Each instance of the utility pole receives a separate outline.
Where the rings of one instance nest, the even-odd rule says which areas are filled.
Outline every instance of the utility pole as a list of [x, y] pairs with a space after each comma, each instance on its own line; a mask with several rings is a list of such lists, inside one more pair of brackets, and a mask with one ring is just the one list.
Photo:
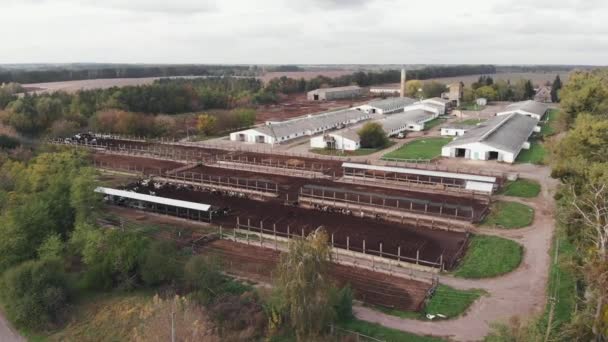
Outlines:
[[171, 323], [171, 342], [175, 342], [175, 314], [174, 303], [172, 303]]

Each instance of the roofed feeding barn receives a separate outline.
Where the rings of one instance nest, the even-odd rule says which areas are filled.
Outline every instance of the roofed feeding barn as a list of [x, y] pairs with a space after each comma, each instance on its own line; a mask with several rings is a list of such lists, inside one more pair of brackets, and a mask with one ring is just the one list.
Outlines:
[[342, 99], [347, 99], [352, 98], [359, 97], [363, 95], [364, 89], [358, 86], [343, 86], [345, 87], [322, 88], [310, 91], [307, 94], [307, 99], [311, 101], [333, 100]]

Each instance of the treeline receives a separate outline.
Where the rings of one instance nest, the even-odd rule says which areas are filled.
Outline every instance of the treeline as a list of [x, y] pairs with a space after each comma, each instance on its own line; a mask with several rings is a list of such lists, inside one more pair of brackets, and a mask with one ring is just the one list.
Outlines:
[[257, 72], [246, 66], [197, 65], [144, 65], [140, 66], [136, 65], [102, 65], [97, 67], [91, 66], [84, 68], [77, 68], [72, 65], [65, 66], [51, 67], [45, 69], [29, 70], [28, 69], [4, 68], [0, 67], [0, 83], [6, 83], [13, 82], [25, 84], [32, 83], [67, 81], [106, 78], [132, 78], [155, 77], [192, 76], [254, 76]]
[[493, 65], [457, 65], [453, 66], [431, 66], [415, 70], [407, 70], [407, 79], [413, 79], [424, 80], [433, 78], [448, 77], [482, 74], [492, 74], [496, 73], [496, 67]]
[[[61, 92], [39, 95], [27, 95], [18, 99], [12, 95], [4, 110], [0, 112], [0, 119], [3, 123], [12, 127], [22, 134], [32, 136], [48, 134], [59, 136], [68, 132], [87, 127], [95, 128], [112, 118], [119, 121], [114, 126], [117, 133], [153, 136], [169, 132], [176, 121], [169, 116], [160, 116], [155, 114], [173, 114], [197, 112], [214, 109], [230, 109], [250, 106], [263, 91], [261, 80], [253, 78], [200, 78], [198, 79], [163, 79], [149, 85], [79, 91], [73, 94]], [[221, 123], [218, 127], [224, 130], [246, 126], [251, 123], [234, 121], [227, 113], [227, 118], [218, 118]]]

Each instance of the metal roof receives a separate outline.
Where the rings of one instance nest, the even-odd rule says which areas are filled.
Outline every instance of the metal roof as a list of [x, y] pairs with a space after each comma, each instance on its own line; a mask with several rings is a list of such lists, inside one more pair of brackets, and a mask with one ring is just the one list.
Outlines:
[[430, 98], [422, 100], [423, 103], [429, 102], [434, 101], [432, 102], [437, 102], [441, 103], [445, 106], [446, 105], [451, 101], [444, 99], [443, 99], [439, 97], [432, 97], [434, 98]]
[[350, 168], [366, 170], [372, 170], [416, 175], [420, 175], [438, 177], [457, 179], [467, 180], [491, 183], [496, 183], [496, 177], [475, 175], [459, 173], [426, 170], [420, 169], [406, 168], [382, 166], [374, 165], [351, 163], [346, 162], [342, 164], [342, 168]]
[[533, 118], [515, 113], [506, 115], [498, 116], [484, 122], [469, 130], [462, 136], [445, 145], [445, 147], [453, 147], [471, 143], [482, 143], [495, 148], [514, 153], [518, 152], [533, 132], [537, 124], [537, 120]]
[[354, 85], [350, 86], [337, 87], [325, 88], [321, 88], [310, 91], [307, 93], [320, 93], [325, 92], [323, 93], [338, 91], [358, 90], [361, 90], [362, 88], [358, 86]]
[[264, 134], [272, 136], [276, 138], [289, 136], [296, 134], [303, 134], [308, 130], [313, 131], [336, 128], [335, 127], [340, 124], [346, 124], [353, 121], [357, 122], [369, 117], [369, 114], [358, 110], [348, 109], [349, 110], [344, 110], [309, 116], [292, 120], [276, 123], [254, 128], [253, 129]]
[[416, 103], [416, 100], [408, 97], [391, 97], [393, 98], [388, 98], [380, 100], [373, 101], [368, 103], [367, 105], [371, 106], [371, 107], [385, 111], [391, 111], [404, 108], [409, 105]]
[[505, 110], [501, 113], [520, 110], [539, 115], [542, 117], [549, 108], [547, 104], [531, 100], [526, 100], [528, 101], [517, 102], [507, 106]]
[[95, 192], [109, 195], [116, 196], [138, 200], [153, 203], [195, 210], [208, 211], [211, 207], [210, 205], [167, 198], [142, 194], [134, 192], [103, 187], [96, 187]]

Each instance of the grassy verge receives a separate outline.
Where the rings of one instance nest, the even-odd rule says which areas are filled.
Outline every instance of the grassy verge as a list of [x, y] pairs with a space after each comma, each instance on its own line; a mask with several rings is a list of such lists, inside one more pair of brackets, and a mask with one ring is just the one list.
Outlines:
[[441, 148], [452, 140], [451, 138], [427, 138], [423, 139], [418, 139], [406, 144], [398, 149], [383, 156], [383, 158], [406, 159], [433, 159], [441, 154]]
[[452, 319], [464, 314], [474, 301], [485, 293], [481, 290], [457, 290], [446, 285], [440, 284], [433, 295], [428, 302], [423, 312], [414, 312], [397, 310], [383, 307], [373, 307], [377, 310], [396, 317], [423, 320], [427, 320], [426, 313], [435, 315], [440, 314], [447, 316], [447, 319]]
[[546, 151], [545, 147], [538, 141], [533, 141], [531, 144], [529, 149], [525, 150], [522, 149], [516, 159], [516, 163], [529, 163], [533, 164], [542, 165], [544, 162]]
[[387, 328], [377, 324], [354, 319], [346, 323], [338, 325], [343, 329], [357, 332], [364, 335], [389, 342], [407, 341], [410, 342], [440, 342], [445, 340], [435, 337], [421, 336], [393, 329]]
[[483, 220], [482, 225], [496, 228], [513, 229], [526, 227], [532, 224], [534, 217], [534, 209], [524, 204], [515, 202], [499, 201], [492, 204], [490, 214]]
[[362, 156], [367, 155], [383, 150], [392, 146], [396, 143], [391, 140], [387, 145], [382, 147], [376, 148], [362, 148], [352, 151], [345, 151], [333, 149], [329, 149], [317, 148], [311, 149], [310, 152], [323, 155], [338, 156]]
[[428, 131], [446, 121], [444, 120], [446, 119], [438, 117], [425, 123], [424, 124], [424, 131]]
[[556, 122], [558, 118], [559, 114], [559, 110], [555, 109], [550, 109], [547, 114], [545, 123], [541, 126], [541, 134], [546, 137], [553, 135], [557, 133]]
[[460, 265], [454, 273], [455, 276], [465, 278], [487, 278], [496, 276], [510, 272], [518, 267], [521, 262], [523, 255], [523, 247], [517, 243], [513, 241], [499, 237], [478, 235], [472, 238], [468, 249]]
[[503, 188], [500, 193], [503, 195], [509, 196], [529, 198], [537, 197], [540, 192], [541, 188], [540, 184], [536, 181], [524, 179], [519, 179], [515, 181], [511, 181], [507, 182]]

